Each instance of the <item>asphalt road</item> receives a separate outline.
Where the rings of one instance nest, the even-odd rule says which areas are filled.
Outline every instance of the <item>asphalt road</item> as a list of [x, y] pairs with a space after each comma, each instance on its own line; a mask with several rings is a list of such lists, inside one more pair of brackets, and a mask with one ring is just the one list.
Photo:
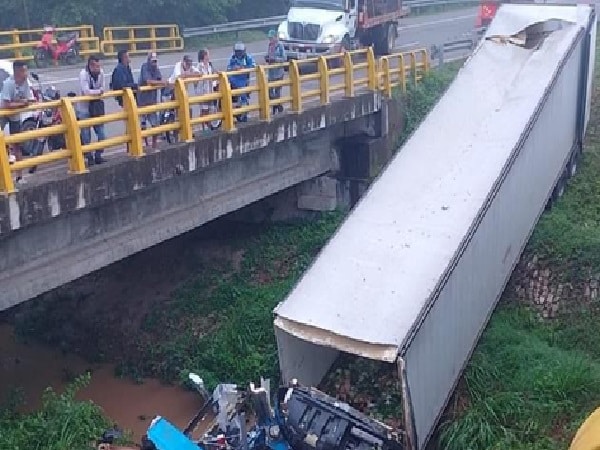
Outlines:
[[[438, 45], [448, 41], [471, 35], [474, 28], [477, 8], [468, 8], [431, 15], [407, 18], [402, 21], [396, 46], [396, 51], [408, 51], [412, 49], [423, 48], [430, 49], [432, 45]], [[65, 96], [70, 90], [79, 93], [78, 75], [84, 63], [82, 65], [46, 69], [37, 71], [44, 86], [53, 85]], [[231, 47], [210, 48], [212, 62], [217, 70], [224, 70], [231, 54]], [[176, 62], [182, 59], [183, 53], [159, 54], [159, 64], [165, 78], [169, 76]], [[257, 63], [262, 63], [267, 45], [265, 41], [248, 43], [247, 48], [250, 53], [255, 56]], [[124, 131], [124, 124], [120, 122], [114, 122], [106, 125], [107, 137], [122, 135]], [[146, 60], [145, 56], [134, 56], [131, 63], [135, 78], [137, 79], [141, 65]], [[103, 64], [106, 78], [106, 89], [116, 61], [105, 60]], [[107, 113], [117, 112], [119, 108], [113, 99], [107, 99], [106, 104]], [[53, 168], [46, 166], [35, 174], [25, 178], [39, 176]], [[106, 155], [123, 152], [124, 147], [107, 150]], [[307, 89], [317, 89], [316, 81], [304, 83]], [[186, 52], [196, 60], [195, 52]], [[51, 164], [56, 168], [62, 167], [64, 164]], [[342, 82], [333, 79], [331, 83]]]

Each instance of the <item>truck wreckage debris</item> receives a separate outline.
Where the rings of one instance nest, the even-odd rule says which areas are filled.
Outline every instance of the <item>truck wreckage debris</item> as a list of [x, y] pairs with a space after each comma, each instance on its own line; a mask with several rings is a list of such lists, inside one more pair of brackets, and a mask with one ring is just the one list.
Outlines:
[[[183, 430], [179, 430], [163, 417], [157, 416], [150, 425], [141, 443], [142, 450], [260, 450], [367, 450], [371, 449], [390, 450], [403, 450], [403, 434], [386, 425], [368, 417], [350, 406], [312, 387], [301, 386], [295, 381], [278, 389], [273, 408], [270, 403], [270, 381], [262, 379], [259, 389], [252, 382], [247, 390], [232, 384], [219, 384], [210, 395], [206, 390], [200, 377], [192, 373], [188, 378], [206, 400], [203, 406]], [[118, 429], [106, 430], [98, 443], [97, 450], [126, 449], [130, 448], [112, 446], [122, 435]], [[201, 423], [205, 431], [198, 441], [192, 437]], [[248, 413], [251, 420], [245, 420]], [[250, 404], [250, 410], [245, 409]]]

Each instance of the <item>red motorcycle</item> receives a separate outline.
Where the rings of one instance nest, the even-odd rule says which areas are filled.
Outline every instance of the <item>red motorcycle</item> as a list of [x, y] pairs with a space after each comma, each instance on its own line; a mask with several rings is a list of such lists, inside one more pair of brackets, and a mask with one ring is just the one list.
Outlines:
[[80, 50], [78, 40], [79, 36], [77, 32], [69, 33], [65, 35], [59, 35], [56, 39], [56, 44], [54, 44], [54, 27], [45, 27], [41, 40], [37, 45], [34, 54], [34, 60], [37, 68], [47, 67], [50, 60], [65, 62], [68, 64], [74, 64], [78, 62]]

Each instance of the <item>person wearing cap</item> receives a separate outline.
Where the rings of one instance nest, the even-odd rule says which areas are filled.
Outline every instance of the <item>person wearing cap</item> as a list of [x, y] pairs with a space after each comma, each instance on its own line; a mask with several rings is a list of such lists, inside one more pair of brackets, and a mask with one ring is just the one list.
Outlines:
[[[194, 67], [193, 62], [191, 56], [186, 54], [174, 67], [173, 71], [168, 81], [170, 85], [174, 85], [177, 79], [180, 78], [184, 79], [189, 78], [199, 77], [200, 75], [199, 71]], [[186, 83], [186, 86], [188, 94], [191, 97], [195, 95], [195, 91], [198, 83]], [[190, 114], [192, 113], [192, 109], [190, 106]]]
[[[163, 79], [158, 63], [157, 52], [150, 52], [146, 62], [142, 64], [139, 79], [138, 86], [163, 87], [167, 84]], [[139, 91], [137, 98], [137, 102], [140, 107], [153, 105], [157, 104], [157, 89], [145, 90]], [[141, 120], [143, 130], [146, 126], [155, 127], [158, 125], [158, 116], [156, 112], [153, 112], [142, 115]], [[158, 135], [152, 135], [152, 148], [156, 150], [158, 139]]]
[[[265, 59], [268, 64], [280, 64], [287, 61], [286, 51], [282, 43], [279, 41], [277, 33], [273, 28], [268, 33], [269, 43]], [[284, 66], [279, 66], [268, 69], [268, 78], [269, 82], [280, 81], [284, 78]], [[270, 100], [279, 99], [281, 96], [281, 92], [282, 86], [269, 88], [269, 96]], [[283, 112], [283, 105], [276, 105], [272, 107], [274, 115], [278, 112]]]

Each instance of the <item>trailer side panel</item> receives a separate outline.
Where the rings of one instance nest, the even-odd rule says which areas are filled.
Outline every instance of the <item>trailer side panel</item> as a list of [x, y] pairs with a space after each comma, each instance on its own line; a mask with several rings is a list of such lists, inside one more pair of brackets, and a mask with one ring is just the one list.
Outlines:
[[558, 178], [562, 173], [571, 153], [578, 143], [577, 125], [583, 36], [582, 32], [542, 102], [537, 114], [523, 132], [523, 139], [513, 155], [482, 213], [472, 235], [468, 237], [464, 250], [406, 351], [405, 357], [408, 381], [413, 403], [415, 425], [419, 450], [424, 447], [455, 385], [509, 278]]

